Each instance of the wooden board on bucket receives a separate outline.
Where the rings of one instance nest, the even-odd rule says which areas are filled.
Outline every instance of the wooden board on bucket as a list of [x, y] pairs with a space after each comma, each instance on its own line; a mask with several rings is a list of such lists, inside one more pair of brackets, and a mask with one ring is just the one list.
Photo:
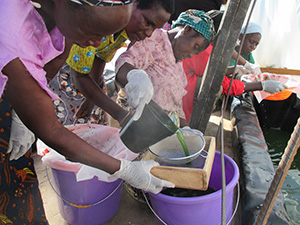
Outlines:
[[[207, 157], [203, 168], [193, 168], [169, 166], [157, 166], [152, 168], [151, 173], [157, 177], [173, 182], [175, 185], [175, 187], [182, 188], [198, 190], [207, 190], [213, 163], [215, 154], [216, 143], [215, 142], [215, 137], [209, 136], [204, 136], [206, 144], [204, 149], [209, 153]], [[142, 160], [148, 160], [153, 159], [154, 161], [157, 157], [149, 151], [147, 151]]]

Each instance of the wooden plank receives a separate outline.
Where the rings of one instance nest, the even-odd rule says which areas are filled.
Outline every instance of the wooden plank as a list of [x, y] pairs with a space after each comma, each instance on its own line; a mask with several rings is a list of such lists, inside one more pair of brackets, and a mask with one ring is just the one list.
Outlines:
[[210, 176], [214, 160], [216, 147], [216, 142], [215, 137], [209, 137], [210, 139], [209, 144], [209, 148], [205, 148], [208, 149], [209, 149], [208, 154], [208, 156], [204, 166], [203, 169], [206, 173], [205, 181], [206, 180], [207, 182], [206, 186], [207, 185], [206, 189], [208, 187], [208, 183], [210, 179]]
[[197, 129], [205, 133], [206, 128], [211, 114], [213, 110], [214, 104], [221, 86], [227, 68], [229, 64], [236, 41], [238, 38], [241, 28], [251, 1], [245, 0], [230, 0], [226, 13], [224, 14], [223, 21], [214, 44], [212, 52], [209, 60], [208, 65], [203, 77], [199, 92], [197, 93], [196, 101], [194, 101], [194, 105], [189, 124], [191, 128]]
[[262, 67], [260, 68], [262, 73], [268, 72], [269, 73], [279, 74], [288, 75], [300, 75], [300, 70], [296, 70], [283, 68], [274, 68]]
[[197, 190], [206, 190], [207, 188], [207, 179], [206, 181], [207, 176], [206, 172], [200, 169], [190, 168], [163, 166], [152, 167], [151, 172], [153, 175], [162, 179], [170, 181], [175, 184], [175, 187], [182, 188]]
[[[215, 138], [210, 136], [204, 136], [206, 144], [204, 149], [208, 152], [208, 156], [205, 161], [204, 168], [189, 168], [185, 167], [165, 166], [156, 166], [151, 169], [151, 173], [155, 176], [165, 180], [172, 181], [175, 185], [175, 187], [182, 188], [197, 190], [207, 190], [211, 172], [212, 167], [215, 153], [215, 148], [216, 144], [215, 142]], [[142, 160], [148, 160], [152, 159], [155, 160], [155, 156], [149, 151], [143, 156]]]

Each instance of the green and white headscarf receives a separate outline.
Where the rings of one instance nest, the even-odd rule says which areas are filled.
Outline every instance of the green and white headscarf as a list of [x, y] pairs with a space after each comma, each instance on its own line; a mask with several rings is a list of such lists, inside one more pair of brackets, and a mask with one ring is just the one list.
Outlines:
[[188, 26], [195, 30], [201, 34], [211, 43], [214, 39], [216, 35], [216, 32], [214, 28], [213, 20], [203, 11], [190, 9], [180, 14], [177, 20], [172, 24], [172, 28], [174, 28], [177, 26]]

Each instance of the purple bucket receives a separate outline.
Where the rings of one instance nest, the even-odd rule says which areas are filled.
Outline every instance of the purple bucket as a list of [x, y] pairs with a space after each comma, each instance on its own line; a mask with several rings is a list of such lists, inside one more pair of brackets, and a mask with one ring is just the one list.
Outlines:
[[58, 195], [58, 204], [61, 215], [69, 224], [76, 225], [101, 225], [107, 223], [117, 212], [119, 208], [121, 194], [122, 180], [119, 179], [111, 183], [100, 181], [95, 177], [90, 180], [76, 182], [76, 177], [74, 172], [64, 171], [52, 168], [52, 172], [56, 188], [55, 188]]
[[[222, 184], [221, 161], [220, 152], [216, 152], [210, 178], [209, 187], [214, 188], [215, 192], [203, 196], [195, 197], [175, 197], [159, 193], [155, 195], [156, 194], [149, 193], [152, 206], [156, 214], [168, 225], [220, 225], [222, 220], [221, 212], [222, 198]], [[234, 190], [239, 178], [239, 169], [235, 162], [229, 157], [226, 155], [224, 156], [225, 162], [226, 186], [226, 218], [228, 223], [232, 216], [233, 210], [233, 202]]]

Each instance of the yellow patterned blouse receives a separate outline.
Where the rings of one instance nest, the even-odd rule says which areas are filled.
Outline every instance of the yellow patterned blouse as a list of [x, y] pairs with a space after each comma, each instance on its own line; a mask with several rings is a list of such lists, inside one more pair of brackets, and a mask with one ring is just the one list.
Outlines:
[[103, 38], [100, 46], [97, 48], [91, 46], [84, 48], [82, 48], [75, 44], [72, 47], [68, 58], [66, 62], [71, 68], [80, 73], [85, 74], [89, 73], [93, 65], [95, 55], [104, 61], [108, 62], [112, 60], [117, 50], [122, 47], [126, 46], [126, 40], [129, 40], [125, 30], [123, 30], [116, 34], [110, 35]]

